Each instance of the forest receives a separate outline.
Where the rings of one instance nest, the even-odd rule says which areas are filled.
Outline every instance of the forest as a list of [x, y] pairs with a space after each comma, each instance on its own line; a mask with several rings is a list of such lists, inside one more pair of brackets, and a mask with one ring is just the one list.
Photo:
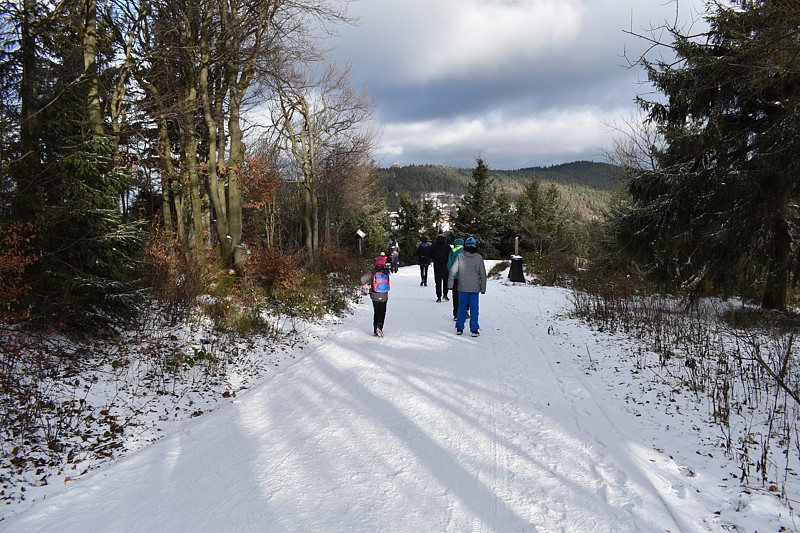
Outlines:
[[[515, 170], [506, 170], [490, 169], [498, 187], [515, 198], [534, 177], [543, 182], [567, 186], [573, 185], [604, 191], [616, 191], [622, 187], [618, 168], [611, 164], [588, 161], [577, 161], [546, 167], [534, 167]], [[472, 169], [463, 169], [438, 165], [410, 165], [403, 167], [393, 167], [380, 169], [381, 185], [380, 190], [390, 193], [407, 192], [417, 199], [425, 192], [440, 191], [458, 195], [466, 194], [470, 182]]]
[[[172, 326], [205, 317], [214, 331], [277, 338], [277, 323], [346, 312], [369, 260], [395, 236], [407, 251], [447, 221], [453, 235], [476, 235], [486, 258], [509, 259], [517, 239], [528, 272], [540, 283], [561, 284], [584, 291], [586, 312], [602, 313], [646, 294], [670, 295], [690, 308], [704, 297], [735, 298], [794, 335], [800, 284], [800, 111], [800, 5], [786, 0], [745, 1], [709, 4], [707, 32], [691, 36], [674, 26], [638, 36], [675, 55], [629, 58], [631, 68], [641, 68], [658, 93], [638, 98], [642, 119], [617, 141], [608, 163], [577, 162], [515, 170], [495, 170], [479, 156], [472, 170], [426, 165], [377, 169], [371, 156], [379, 135], [368, 126], [375, 106], [351, 78], [348, 67], [332, 63], [320, 41], [319, 29], [349, 23], [346, 0], [247, 0], [242, 2], [74, 0], [56, 3], [26, 0], [2, 3], [0, 66], [0, 397], [4, 461], [11, 462], [32, 445], [57, 454], [61, 437], [89, 406], [61, 403], [53, 376], [76, 376], [98, 338], [110, 342], [132, 332], [144, 337], [159, 325]], [[102, 357], [115, 368], [156, 352], [161, 374], [202, 365], [217, 372], [225, 359], [223, 346], [178, 354], [166, 336], [138, 354], [116, 348]], [[800, 375], [792, 336], [767, 374], [789, 398], [800, 398]], [[445, 190], [461, 198], [447, 218], [421, 193]], [[399, 214], [393, 227], [388, 211]]]

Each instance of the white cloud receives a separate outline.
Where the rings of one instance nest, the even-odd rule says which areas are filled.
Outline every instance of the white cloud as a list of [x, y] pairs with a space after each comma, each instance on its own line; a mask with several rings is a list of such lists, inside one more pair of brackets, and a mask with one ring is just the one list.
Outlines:
[[447, 12], [438, 12], [432, 17], [425, 17], [413, 30], [420, 37], [406, 47], [395, 50], [399, 75], [408, 82], [425, 83], [435, 79], [457, 76], [462, 77], [498, 70], [503, 66], [523, 60], [527, 61], [550, 54], [569, 45], [578, 37], [582, 18], [579, 9], [563, 2], [529, 0], [511, 5], [499, 2], [443, 2], [452, 6]]
[[580, 10], [568, 3], [549, 0], [527, 0], [516, 3], [454, 0], [431, 2], [414, 0], [405, 2], [397, 2], [395, 6], [378, 14], [370, 13], [364, 20], [364, 24], [376, 24], [380, 29], [381, 35], [371, 32], [377, 41], [380, 54], [376, 61], [393, 67], [384, 73], [394, 82], [423, 84], [435, 79], [466, 75], [497, 67], [517, 60], [540, 56], [557, 47], [565, 45], [578, 36], [581, 17]]
[[537, 154], [573, 154], [571, 160], [588, 158], [597, 159], [602, 158], [602, 147], [608, 144], [610, 118], [605, 110], [597, 108], [567, 108], [540, 115], [509, 117], [501, 113], [481, 118], [446, 120], [439, 120], [386, 124], [383, 139], [384, 144], [378, 151], [378, 158], [393, 159], [400, 158], [403, 164], [419, 163], [429, 157], [428, 162], [434, 162], [434, 156], [460, 162], [455, 166], [468, 166], [475, 156], [480, 154], [492, 168], [509, 169], [565, 162], [563, 158], [554, 160], [537, 160]]
[[354, 82], [364, 84], [376, 97], [384, 147], [375, 155], [378, 160], [470, 166], [479, 152], [490, 161], [495, 154], [497, 169], [558, 163], [579, 158], [600, 158], [603, 150], [612, 144], [607, 124], [635, 109], [634, 96], [647, 90], [633, 82], [645, 73], [623, 69], [625, 49], [636, 59], [647, 43], [624, 32], [628, 29], [645, 34], [647, 28], [675, 20], [682, 22], [696, 20], [705, 0], [581, 0], [361, 0], [353, 5], [353, 15], [361, 16], [361, 26], [344, 31], [338, 56], [353, 63]]

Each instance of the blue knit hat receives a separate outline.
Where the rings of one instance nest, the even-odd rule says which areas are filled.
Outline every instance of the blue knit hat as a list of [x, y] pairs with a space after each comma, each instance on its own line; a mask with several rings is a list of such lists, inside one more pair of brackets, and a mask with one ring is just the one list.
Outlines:
[[471, 236], [467, 238], [465, 242], [465, 247], [476, 247], [476, 241], [474, 237]]
[[460, 238], [456, 238], [458, 239], [455, 239], [454, 244], [456, 246], [463, 246], [464, 244], [464, 239]]

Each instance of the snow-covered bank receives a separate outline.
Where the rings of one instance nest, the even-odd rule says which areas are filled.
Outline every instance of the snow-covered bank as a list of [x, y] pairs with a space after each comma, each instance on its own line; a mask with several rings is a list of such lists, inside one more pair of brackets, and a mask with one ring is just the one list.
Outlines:
[[[455, 336], [450, 302], [436, 303], [433, 287], [420, 287], [417, 267], [406, 267], [393, 277], [384, 340], [372, 336], [370, 303], [366, 300], [340, 324], [314, 327], [311, 344], [280, 372], [202, 416], [180, 422], [174, 432], [131, 456], [48, 492], [47, 497], [0, 524], [0, 531], [173, 531], [566, 531], [773, 531], [797, 529], [787, 508], [773, 495], [759, 488], [744, 490], [731, 474], [736, 470], [717, 445], [720, 436], [695, 398], [630, 373], [629, 342], [591, 332], [585, 325], [564, 317], [569, 307], [568, 290], [509, 284], [503, 279], [490, 281], [487, 294], [481, 297], [481, 337]], [[791, 492], [798, 495], [796, 479]]]

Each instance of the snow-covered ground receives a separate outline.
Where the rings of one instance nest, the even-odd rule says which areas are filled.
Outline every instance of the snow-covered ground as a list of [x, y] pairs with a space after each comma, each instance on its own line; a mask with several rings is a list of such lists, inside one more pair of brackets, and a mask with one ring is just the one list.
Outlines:
[[[690, 396], [631, 372], [630, 342], [593, 332], [584, 324], [565, 317], [571, 307], [569, 290], [510, 283], [504, 278], [490, 280], [487, 294], [481, 297], [481, 337], [455, 336], [450, 302], [436, 303], [433, 286], [419, 287], [418, 268], [411, 266], [393, 275], [384, 340], [372, 336], [371, 305], [366, 299], [344, 320], [313, 326], [308, 332], [310, 342], [256, 385], [199, 416], [179, 421], [165, 437], [113, 463], [61, 484], [54, 483], [0, 525], [1, 532], [285, 532], [397, 532], [532, 531], [595, 532], [796, 531], [794, 516], [777, 497], [761, 487], [741, 487], [733, 465], [719, 447], [720, 432], [708, 422], [707, 407]], [[788, 486], [790, 498], [799, 496], [795, 479]]]

